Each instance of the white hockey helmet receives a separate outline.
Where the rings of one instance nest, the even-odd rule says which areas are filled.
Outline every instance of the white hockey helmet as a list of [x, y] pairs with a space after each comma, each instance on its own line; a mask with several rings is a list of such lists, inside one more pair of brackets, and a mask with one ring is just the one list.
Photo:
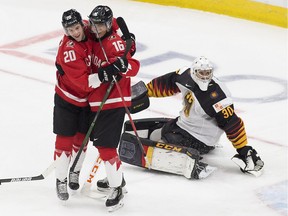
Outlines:
[[212, 79], [213, 75], [213, 67], [209, 60], [205, 57], [203, 56], [199, 56], [201, 57], [197, 57], [192, 63], [191, 68], [191, 75], [193, 80], [198, 84], [199, 88], [203, 91], [207, 91], [208, 87], [209, 84]]

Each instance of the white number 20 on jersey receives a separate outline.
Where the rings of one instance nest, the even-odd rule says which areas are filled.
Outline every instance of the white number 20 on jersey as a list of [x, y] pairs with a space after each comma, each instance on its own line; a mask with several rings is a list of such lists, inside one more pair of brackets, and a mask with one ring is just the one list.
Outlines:
[[77, 60], [76, 59], [76, 55], [74, 51], [75, 50], [68, 50], [70, 51], [65, 51], [64, 54], [64, 62], [67, 63], [73, 61]]

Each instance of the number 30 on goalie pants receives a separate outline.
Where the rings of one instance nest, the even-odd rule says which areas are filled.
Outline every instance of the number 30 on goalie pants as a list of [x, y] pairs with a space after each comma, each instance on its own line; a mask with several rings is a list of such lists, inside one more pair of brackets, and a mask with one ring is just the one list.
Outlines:
[[[140, 138], [143, 145], [148, 159], [150, 163], [150, 169], [155, 170], [171, 173], [184, 176], [189, 179], [193, 178], [194, 174], [197, 169], [200, 157], [199, 152], [191, 148], [184, 147], [175, 145], [152, 141], [144, 138]], [[123, 133], [120, 141], [119, 150], [119, 154], [121, 161], [130, 164], [142, 167], [147, 168], [143, 155], [140, 148], [137, 143], [136, 137], [129, 133]], [[206, 173], [204, 178], [208, 176], [214, 169], [208, 174]]]

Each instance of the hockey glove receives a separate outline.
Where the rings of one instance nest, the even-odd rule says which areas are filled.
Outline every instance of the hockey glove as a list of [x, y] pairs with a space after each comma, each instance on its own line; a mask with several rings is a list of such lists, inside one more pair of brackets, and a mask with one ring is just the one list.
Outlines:
[[262, 169], [264, 165], [264, 163], [261, 159], [257, 154], [256, 150], [254, 149], [250, 146], [245, 146], [245, 147], [238, 149], [237, 150], [238, 154], [237, 154], [232, 157], [232, 161], [240, 167], [240, 169], [243, 173], [247, 173], [252, 174], [257, 177], [261, 175], [262, 173]]
[[100, 81], [103, 82], [110, 82], [113, 80], [113, 76], [115, 77], [118, 82], [122, 77], [122, 75], [121, 74], [126, 72], [127, 71], [128, 61], [125, 57], [118, 57], [116, 61], [113, 63], [103, 67], [100, 67], [98, 70], [98, 76]]
[[[132, 40], [132, 44], [129, 52], [131, 56], [131, 57], [135, 54], [136, 50], [136, 39], [134, 34], [132, 33], [130, 33], [130, 36]], [[124, 35], [120, 38], [122, 38], [122, 40], [126, 41], [126, 39]]]

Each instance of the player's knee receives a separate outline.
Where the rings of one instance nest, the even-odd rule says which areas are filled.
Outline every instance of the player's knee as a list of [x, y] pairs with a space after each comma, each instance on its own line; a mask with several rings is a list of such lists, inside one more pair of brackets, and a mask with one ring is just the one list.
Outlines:
[[73, 136], [64, 136], [58, 135], [56, 136], [55, 149], [56, 149], [69, 152], [72, 151], [73, 140]]
[[110, 148], [98, 146], [97, 148], [100, 156], [101, 157], [103, 161], [108, 161], [113, 158], [118, 157], [118, 154], [116, 148]]
[[76, 146], [81, 146], [84, 140], [86, 135], [82, 133], [77, 132], [73, 138], [73, 144]]

